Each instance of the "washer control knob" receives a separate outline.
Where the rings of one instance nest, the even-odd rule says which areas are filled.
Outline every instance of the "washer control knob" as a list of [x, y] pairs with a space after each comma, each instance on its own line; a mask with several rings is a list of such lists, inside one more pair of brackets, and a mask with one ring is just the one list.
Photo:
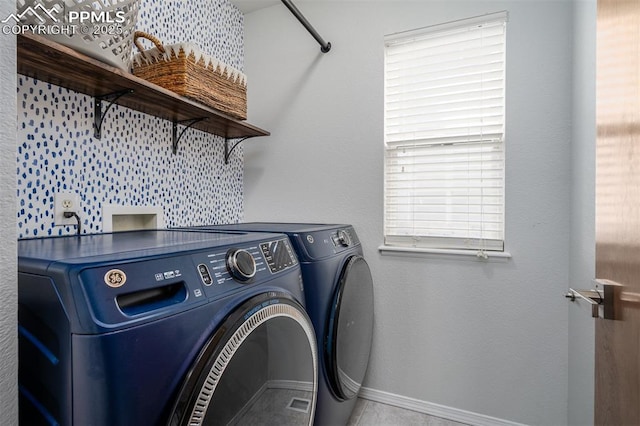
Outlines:
[[256, 275], [256, 264], [254, 258], [248, 251], [241, 249], [232, 249], [227, 252], [226, 259], [226, 266], [231, 276], [236, 280], [242, 282], [247, 282]]
[[338, 243], [342, 246], [347, 247], [351, 245], [351, 239], [347, 231], [343, 229], [337, 231]]

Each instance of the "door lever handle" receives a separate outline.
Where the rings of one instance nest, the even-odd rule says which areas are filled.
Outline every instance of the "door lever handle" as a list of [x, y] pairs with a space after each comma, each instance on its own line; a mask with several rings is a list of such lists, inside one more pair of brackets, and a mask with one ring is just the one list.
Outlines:
[[580, 299], [585, 301], [590, 304], [592, 317], [599, 318], [600, 305], [604, 306], [602, 311], [604, 319], [614, 320], [618, 320], [622, 319], [623, 311], [623, 307], [638, 309], [640, 305], [640, 293], [625, 291], [625, 286], [619, 283], [606, 279], [593, 279], [596, 289], [594, 290], [574, 290], [572, 287], [564, 296], [572, 301]]
[[599, 317], [599, 305], [603, 304], [604, 300], [604, 295], [601, 291], [597, 290], [575, 290], [571, 287], [568, 292], [564, 296], [574, 302], [577, 298], [584, 300], [591, 305], [591, 313], [592, 317], [597, 318]]

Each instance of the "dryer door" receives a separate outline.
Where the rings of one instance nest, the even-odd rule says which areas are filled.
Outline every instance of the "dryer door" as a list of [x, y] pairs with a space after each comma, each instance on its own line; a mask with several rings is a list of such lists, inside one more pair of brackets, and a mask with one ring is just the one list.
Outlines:
[[302, 306], [284, 293], [269, 292], [251, 298], [229, 316], [206, 343], [185, 379], [169, 418], [169, 425], [286, 424], [311, 425], [314, 417], [317, 388], [317, 352], [313, 327]]
[[325, 363], [331, 387], [336, 397], [341, 400], [351, 399], [357, 396], [366, 372], [371, 348], [373, 325], [373, 283], [369, 267], [363, 257], [354, 255], [350, 257], [344, 265], [340, 276], [329, 313], [324, 349]]

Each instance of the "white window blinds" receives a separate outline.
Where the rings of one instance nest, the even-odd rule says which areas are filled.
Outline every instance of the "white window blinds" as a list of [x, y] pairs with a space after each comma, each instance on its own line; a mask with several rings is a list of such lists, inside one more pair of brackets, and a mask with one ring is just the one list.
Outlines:
[[385, 245], [394, 246], [448, 249], [504, 250], [504, 126], [505, 104], [505, 32], [507, 13], [503, 12], [385, 37]]

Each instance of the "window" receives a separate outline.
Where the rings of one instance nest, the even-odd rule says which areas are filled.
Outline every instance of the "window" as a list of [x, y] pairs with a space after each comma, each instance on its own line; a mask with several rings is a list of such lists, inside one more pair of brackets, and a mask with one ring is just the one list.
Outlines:
[[465, 249], [483, 251], [504, 251], [504, 147], [505, 83], [505, 32], [507, 13], [502, 12], [385, 37], [385, 190], [384, 222], [385, 246], [409, 247], [433, 249]]

